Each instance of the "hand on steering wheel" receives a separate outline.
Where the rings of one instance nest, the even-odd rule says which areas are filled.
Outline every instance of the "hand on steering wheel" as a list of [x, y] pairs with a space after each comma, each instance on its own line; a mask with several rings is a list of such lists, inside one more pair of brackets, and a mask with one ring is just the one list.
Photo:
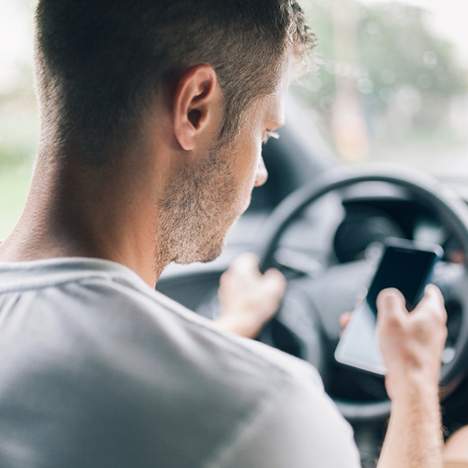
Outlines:
[[286, 280], [282, 273], [275, 269], [270, 269], [262, 275], [259, 270], [259, 260], [255, 254], [246, 253], [238, 257], [220, 279], [220, 286], [218, 292], [220, 307], [219, 315], [215, 323], [221, 328], [247, 338], [256, 338], [266, 323], [271, 320], [277, 311], [286, 289]]

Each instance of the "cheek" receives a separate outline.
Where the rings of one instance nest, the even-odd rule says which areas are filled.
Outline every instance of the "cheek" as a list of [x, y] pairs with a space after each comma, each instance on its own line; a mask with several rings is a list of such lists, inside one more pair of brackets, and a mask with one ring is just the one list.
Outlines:
[[250, 128], [246, 128], [239, 136], [235, 144], [231, 149], [232, 173], [233, 184], [236, 192], [235, 198], [236, 212], [241, 213], [248, 207], [253, 189], [254, 189], [257, 177], [259, 163], [261, 158], [262, 145], [261, 140], [255, 129], [255, 125], [251, 125]]
[[244, 186], [245, 196], [249, 196], [254, 187], [258, 170], [261, 154], [261, 144], [257, 143], [256, 139], [252, 138], [245, 141], [243, 149], [240, 155], [242, 162], [242, 169], [238, 172], [243, 175], [239, 174], [242, 179], [240, 183]]

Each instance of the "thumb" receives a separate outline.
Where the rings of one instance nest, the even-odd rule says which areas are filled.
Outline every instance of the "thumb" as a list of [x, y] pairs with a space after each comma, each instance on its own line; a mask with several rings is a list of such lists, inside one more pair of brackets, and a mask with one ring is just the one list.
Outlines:
[[407, 312], [404, 298], [400, 291], [393, 289], [386, 289], [380, 293], [377, 300], [378, 318], [381, 323], [386, 323], [390, 322], [397, 323], [401, 323], [407, 317]]

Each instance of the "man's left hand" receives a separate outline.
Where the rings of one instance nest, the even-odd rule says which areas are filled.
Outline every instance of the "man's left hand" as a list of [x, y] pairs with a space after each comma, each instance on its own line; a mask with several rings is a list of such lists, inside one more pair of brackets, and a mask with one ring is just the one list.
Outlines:
[[253, 254], [244, 254], [237, 258], [228, 270], [221, 276], [220, 287], [218, 293], [221, 309], [217, 324], [224, 329], [248, 338], [255, 338], [260, 332], [263, 327], [276, 313], [286, 290], [286, 279], [277, 269], [270, 269], [263, 275], [259, 272], [258, 258]]

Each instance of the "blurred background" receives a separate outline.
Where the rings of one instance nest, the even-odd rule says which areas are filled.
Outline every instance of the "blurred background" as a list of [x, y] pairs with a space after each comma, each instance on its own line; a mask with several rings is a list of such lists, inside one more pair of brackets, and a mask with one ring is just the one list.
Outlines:
[[[406, 0], [396, 1], [374, 0], [303, 0], [309, 21], [319, 40], [314, 56], [312, 69], [293, 86], [292, 93], [306, 110], [311, 131], [318, 132], [338, 159], [346, 164], [362, 164], [373, 161], [384, 161], [412, 166], [445, 178], [468, 182], [468, 35], [466, 24], [468, 5], [459, 0]], [[25, 199], [32, 170], [38, 135], [38, 114], [34, 96], [32, 74], [32, 18], [35, 0], [2, 0], [0, 20], [0, 239], [6, 236], [18, 217]]]

